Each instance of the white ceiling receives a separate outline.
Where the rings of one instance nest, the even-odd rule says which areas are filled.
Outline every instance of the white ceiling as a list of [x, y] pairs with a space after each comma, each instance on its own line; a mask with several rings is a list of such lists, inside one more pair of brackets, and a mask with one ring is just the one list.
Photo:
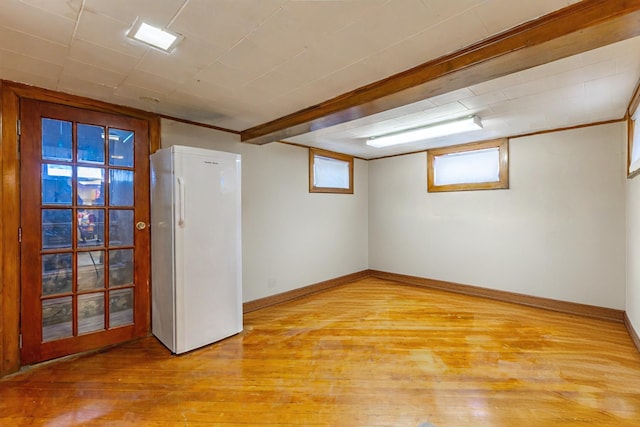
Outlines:
[[[267, 122], [407, 69], [576, 2], [569, 0], [238, 0], [0, 0], [0, 78], [83, 96], [240, 131]], [[364, 137], [432, 120], [476, 113], [482, 117], [486, 129], [466, 136], [475, 140], [621, 118], [640, 74], [640, 40], [630, 40], [407, 106], [350, 123], [289, 139], [294, 142], [369, 158], [426, 148], [426, 143], [405, 145], [392, 149], [375, 149], [364, 146]], [[126, 33], [137, 17], [182, 34], [185, 39], [171, 55], [159, 52], [127, 39]], [[432, 144], [441, 145], [466, 141], [466, 139], [435, 140]]]

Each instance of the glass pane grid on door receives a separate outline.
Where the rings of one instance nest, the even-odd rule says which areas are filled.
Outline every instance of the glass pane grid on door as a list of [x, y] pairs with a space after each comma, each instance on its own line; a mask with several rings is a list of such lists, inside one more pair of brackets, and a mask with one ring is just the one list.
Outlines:
[[42, 130], [41, 185], [41, 290], [42, 342], [58, 340], [133, 324], [134, 274], [134, 132], [85, 123], [80, 123], [44, 117], [41, 122]]

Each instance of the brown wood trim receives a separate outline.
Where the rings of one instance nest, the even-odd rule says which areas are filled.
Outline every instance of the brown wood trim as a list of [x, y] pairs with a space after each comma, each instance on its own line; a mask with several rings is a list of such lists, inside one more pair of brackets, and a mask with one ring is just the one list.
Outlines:
[[533, 307], [575, 315], [583, 316], [623, 323], [624, 311], [620, 310], [552, 299], [532, 296], [511, 292], [449, 282], [375, 270], [370, 270], [370, 276], [401, 283], [473, 296], [486, 298]]
[[639, 80], [635, 88], [627, 109], [627, 116], [632, 117], [635, 113], [640, 103], [640, 80]]
[[[309, 193], [327, 193], [350, 194], [354, 194], [354, 160], [352, 156], [331, 151], [313, 148], [309, 148]], [[314, 184], [314, 171], [315, 155], [334, 159], [348, 163], [349, 171], [349, 188], [316, 187]]]
[[357, 119], [431, 97], [580, 53], [636, 36], [640, 34], [640, 0], [584, 0], [534, 20], [523, 24], [452, 53], [427, 62], [413, 68], [272, 121], [244, 130], [241, 134], [241, 141], [257, 144], [263, 144]]
[[1, 172], [0, 185], [1, 214], [0, 231], [0, 281], [1, 285], [0, 306], [0, 323], [2, 327], [2, 334], [0, 338], [0, 375], [17, 371], [20, 366], [19, 333], [20, 303], [20, 274], [19, 263], [20, 255], [18, 239], [18, 230], [20, 226], [19, 160], [18, 155], [17, 122], [19, 115], [19, 98], [5, 82], [1, 82], [2, 129], [0, 145], [0, 168]]
[[149, 119], [149, 153], [152, 154], [161, 148], [161, 122], [160, 117], [157, 117]]
[[[492, 140], [444, 147], [427, 150], [427, 192], [444, 192], [459, 191], [482, 190], [509, 189], [509, 145], [508, 138], [503, 138]], [[443, 185], [436, 185], [435, 180], [434, 161], [436, 157], [448, 154], [474, 151], [498, 147], [499, 151], [499, 180], [495, 182], [471, 183]]]
[[627, 143], [626, 168], [627, 178], [630, 179], [640, 174], [640, 169], [630, 172], [631, 161], [633, 149], [633, 144], [635, 129], [635, 122], [633, 119], [633, 115], [635, 114], [640, 102], [640, 80], [639, 80], [629, 103], [626, 114], [627, 128]]
[[162, 114], [159, 114], [159, 117], [165, 119], [178, 122], [206, 128], [215, 130], [235, 134], [240, 136], [241, 132], [209, 124], [190, 120]]
[[510, 139], [527, 137], [557, 132], [573, 130], [578, 129], [595, 126], [605, 125], [609, 124], [618, 123], [625, 121], [625, 116], [624, 118], [601, 121], [597, 122], [578, 125], [564, 127], [532, 132], [529, 133], [517, 134], [509, 137]]
[[626, 169], [627, 179], [630, 179], [640, 174], [640, 168], [630, 172], [631, 161], [633, 150], [633, 145], [635, 130], [635, 121], [630, 117], [632, 116], [627, 116], [627, 136]]
[[420, 149], [422, 150], [411, 151], [411, 152], [395, 154], [382, 156], [379, 157], [375, 157], [368, 159], [368, 161], [384, 159], [397, 157], [409, 155], [422, 153], [426, 153], [429, 149]]
[[[4, 332], [3, 334], [4, 317], [1, 313], [4, 311], [3, 306], [3, 266], [4, 264], [2, 255], [0, 257], [0, 333], [0, 377], [2, 377], [4, 373]], [[2, 94], [3, 92], [3, 83], [0, 79], [0, 202], [3, 202], [3, 170], [2, 166], [3, 154], [2, 150], [3, 144], [2, 132], [3, 128], [2, 124], [3, 112]], [[3, 238], [4, 234], [0, 227], [0, 254], [4, 254], [3, 247]], [[3, 209], [0, 208], [0, 224], [3, 224]]]
[[118, 105], [96, 100], [89, 98], [41, 88], [13, 82], [5, 81], [6, 86], [20, 98], [26, 98], [55, 103], [68, 106], [97, 111], [122, 115], [148, 120], [158, 118], [157, 114], [129, 107]]
[[638, 351], [640, 352], [640, 337], [635, 329], [632, 324], [626, 312], [624, 314], [624, 323], [627, 330], [633, 343]]
[[334, 287], [350, 283], [370, 276], [369, 269], [358, 272], [342, 276], [300, 288], [259, 299], [243, 303], [243, 312], [247, 313], [271, 306], [301, 298], [330, 289]]
[[[623, 310], [614, 309], [533, 296], [511, 292], [449, 282], [375, 270], [364, 270], [359, 272], [343, 276], [267, 297], [243, 303], [243, 312], [247, 313], [285, 302], [305, 297], [337, 286], [344, 285], [368, 277], [372, 277], [392, 281], [402, 284], [423, 287], [472, 296], [485, 298], [570, 314], [627, 324], [626, 315]], [[635, 334], [634, 342], [640, 351], [640, 341]], [[629, 322], [627, 329], [634, 330]]]

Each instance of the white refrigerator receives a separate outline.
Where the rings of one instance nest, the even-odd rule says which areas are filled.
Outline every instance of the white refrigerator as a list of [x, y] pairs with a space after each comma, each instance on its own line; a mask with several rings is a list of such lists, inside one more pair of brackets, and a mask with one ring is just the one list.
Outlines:
[[173, 146], [158, 151], [151, 155], [151, 183], [152, 333], [173, 353], [180, 354], [212, 343], [242, 331], [241, 194], [241, 156], [237, 154], [180, 146]]

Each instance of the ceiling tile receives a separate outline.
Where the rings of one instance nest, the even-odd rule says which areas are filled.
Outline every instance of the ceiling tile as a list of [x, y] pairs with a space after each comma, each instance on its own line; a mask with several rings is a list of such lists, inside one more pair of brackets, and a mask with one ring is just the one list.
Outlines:
[[529, 81], [516, 85], [506, 87], [501, 91], [507, 99], [515, 99], [545, 92], [553, 89], [558, 86], [559, 81], [553, 77], [555, 76], [550, 76], [546, 78]]
[[490, 34], [496, 34], [521, 23], [535, 19], [551, 12], [562, 8], [576, 1], [558, 0], [543, 0], [518, 2], [517, 7], [513, 7], [513, 0], [487, 0], [475, 8], [480, 19]]
[[190, 36], [186, 36], [172, 53], [165, 53], [151, 48], [136, 66], [136, 70], [144, 71], [150, 74], [155, 74], [174, 81], [176, 85], [181, 84], [195, 77], [199, 72], [203, 70], [224, 52], [221, 48], [205, 42], [195, 37]]
[[[456, 15], [447, 21], [440, 23], [437, 27], [441, 32], [445, 34], [446, 44], [444, 44], [445, 49], [439, 56], [464, 48], [488, 37], [490, 34], [478, 17], [476, 7], [464, 12]], [[452, 31], [453, 28], [464, 28], [466, 31]]]
[[[612, 75], [617, 73], [617, 64], [615, 60], [606, 60], [608, 61], [603, 61], [593, 64], [589, 64], [575, 70], [554, 75], [554, 79], [557, 80], [559, 85], [572, 85], [576, 80], [581, 81], [586, 81], [593, 80]], [[636, 59], [636, 64], [639, 62]]]
[[352, 133], [358, 135], [362, 138], [378, 135], [390, 133], [404, 129], [409, 129], [464, 115], [469, 112], [466, 108], [457, 102], [454, 102], [449, 104], [438, 106], [427, 110], [406, 115], [396, 118], [382, 121], [351, 130]]
[[126, 78], [125, 74], [83, 63], [73, 59], [68, 59], [65, 63], [62, 74], [66, 81], [69, 81], [74, 78], [113, 88], [117, 87]]
[[375, 82], [374, 79], [369, 80], [370, 71], [367, 64], [363, 62], [357, 62], [343, 68], [339, 69], [324, 77], [318, 84], [323, 87], [329, 92], [327, 97], [321, 100], [322, 101], [351, 91], [364, 85]]
[[409, 49], [403, 49], [403, 42], [392, 47], [376, 52], [360, 61], [364, 65], [371, 71], [373, 80], [379, 80], [384, 79], [398, 73], [405, 71], [410, 68], [423, 62], [423, 57], [415, 52], [409, 52]]
[[237, 95], [237, 87], [233, 87], [218, 85], [214, 83], [200, 80], [191, 79], [175, 88], [175, 95], [184, 94], [191, 96], [197, 96], [208, 99], [216, 100], [222, 97], [230, 99]]
[[502, 77], [486, 81], [475, 85], [469, 86], [469, 88], [474, 94], [479, 95], [483, 95], [489, 93], [501, 91], [504, 87], [511, 87], [527, 82], [527, 80], [519, 73], [514, 73]]
[[141, 44], [130, 39], [126, 36], [131, 24], [121, 22], [107, 16], [98, 14], [87, 9], [83, 13], [76, 32], [76, 38], [119, 52], [123, 54], [139, 58], [150, 49]]
[[181, 94], [177, 97], [170, 95], [165, 97], [157, 104], [159, 112], [181, 118], [186, 118], [204, 123], [215, 124], [219, 121], [228, 118], [228, 115], [224, 108], [220, 108], [220, 105], [211, 100], [195, 96]]
[[462, 99], [459, 102], [466, 107], [470, 109], [479, 109], [484, 108], [493, 104], [504, 101], [508, 98], [500, 91], [495, 91], [483, 94]]
[[[58, 77], [57, 75], [53, 75], [45, 74], [45, 75], [33, 73], [29, 70], [10, 68], [4, 65], [0, 61], [0, 79], [37, 86], [42, 88], [54, 90], [57, 89]], [[2, 53], [0, 50], [0, 59], [2, 59]], [[11, 63], [11, 67], [15, 66]]]
[[[476, 40], [486, 37], [486, 32], [481, 24], [470, 11], [469, 14], [458, 15], [452, 24], [440, 24], [430, 27], [419, 33], [406, 39], [399, 43], [381, 52], [380, 55], [388, 61], [394, 61], [397, 65], [397, 73], [440, 57], [466, 46], [470, 40]], [[465, 32], [452, 31], [452, 28], [468, 28]]]
[[566, 87], [570, 87], [577, 82], [597, 79], [608, 75], [615, 74], [616, 64], [614, 61], [605, 61], [599, 63], [580, 68], [572, 71], [554, 75], [550, 75], [545, 78], [537, 79], [513, 86], [504, 88], [501, 92], [509, 99], [518, 98], [531, 95], [553, 92], [549, 95], [554, 96], [560, 90]]
[[277, 71], [271, 71], [254, 80], [245, 86], [246, 89], [261, 94], [270, 98], [284, 95], [296, 89], [296, 87], [289, 76]]
[[132, 72], [140, 58], [132, 56], [79, 39], [74, 39], [69, 50], [69, 58], [96, 67], [124, 74]]
[[[330, 65], [315, 64], [322, 68], [321, 76], [325, 76], [333, 71], [337, 68], [342, 68], [361, 61], [367, 57], [372, 47], [367, 37], [363, 35], [335, 33], [321, 37], [310, 49], [316, 57], [320, 57], [325, 58], [330, 55], [334, 58], [330, 64], [336, 64], [329, 70]], [[345, 40], [350, 40], [346, 44]]]
[[[132, 27], [137, 17], [148, 23], [163, 27], [167, 25], [180, 9], [185, 2], [184, 0], [110, 0], [106, 1], [102, 0], [85, 0], [85, 9], [94, 13], [109, 17], [122, 22]], [[48, 0], [38, 0], [43, 2]]]
[[110, 100], [110, 98], [114, 91], [114, 88], [110, 86], [106, 86], [89, 80], [84, 80], [72, 75], [68, 74], [61, 76], [57, 89], [65, 93], [83, 96], [99, 100], [106, 101]]
[[586, 65], [608, 60], [618, 59], [622, 57], [629, 57], [633, 58], [638, 56], [628, 54], [629, 51], [640, 49], [640, 37], [636, 37], [612, 44], [611, 44], [601, 48], [590, 50], [579, 55], [582, 65]]
[[281, 9], [267, 20], [248, 36], [248, 39], [259, 48], [267, 52], [273, 53], [284, 58], [290, 58], [295, 56], [305, 49], [309, 43], [316, 41], [318, 36], [313, 33], [305, 33], [301, 22], [295, 20], [290, 15]]
[[291, 1], [286, 4], [283, 9], [285, 13], [301, 27], [304, 31], [305, 36], [321, 34], [325, 35], [335, 33], [360, 19], [369, 11], [377, 8], [386, 2], [382, 0], [352, 0], [350, 1]]
[[286, 61], [274, 69], [274, 70], [290, 77], [292, 81], [292, 86], [296, 87], [302, 85], [307, 85], [312, 83], [351, 63], [349, 57], [345, 58], [340, 54], [333, 55], [331, 49], [327, 49], [314, 47], [306, 49], [298, 55]]
[[162, 58], [167, 62], [171, 61], [183, 64], [185, 66], [194, 68], [200, 70], [211, 64], [222, 56], [227, 51], [213, 42], [206, 41], [188, 33], [184, 33], [184, 38], [177, 46], [174, 51], [168, 54], [163, 52], [152, 49], [150, 51], [160, 58]]
[[446, 21], [474, 7], [482, 4], [486, 2], [486, 0], [457, 0], [453, 2], [449, 0], [422, 0], [426, 7], [428, 7], [431, 13], [437, 21], [441, 22]]
[[283, 58], [277, 54], [271, 53], [261, 49], [247, 38], [235, 46], [220, 58], [219, 62], [228, 67], [238, 69], [246, 69], [254, 79], [272, 70], [283, 62]]
[[[137, 109], [144, 111], [149, 112], [160, 114], [166, 114], [165, 112], [161, 110], [161, 109], [156, 102], [142, 99], [134, 97], [123, 96], [113, 93], [108, 97], [103, 100], [117, 105], [121, 105]], [[175, 116], [172, 114], [167, 114], [167, 115], [171, 116]]]
[[440, 95], [429, 98], [430, 102], [438, 106], [447, 104], [463, 99], [469, 98], [474, 96], [473, 92], [467, 88], [464, 88], [457, 90]]
[[251, 127], [255, 120], [247, 119], [242, 118], [238, 116], [234, 117], [228, 117], [221, 119], [216, 120], [210, 124], [226, 129], [238, 131], [244, 129]]
[[394, 109], [375, 114], [374, 115], [362, 118], [347, 124], [348, 128], [351, 129], [356, 130], [361, 127], [385, 121], [397, 120], [405, 117], [411, 120], [411, 116], [420, 115], [425, 111], [435, 108], [437, 107], [428, 100], [424, 100]]
[[234, 68], [219, 62], [216, 62], [201, 70], [195, 78], [199, 80], [225, 86], [231, 90], [236, 87], [245, 85], [255, 78], [250, 70], [245, 68]]
[[0, 49], [0, 65], [4, 68], [20, 71], [34, 75], [42, 76], [48, 79], [58, 79], [63, 68], [61, 65], [16, 53], [2, 49]]
[[432, 108], [425, 109], [425, 111], [402, 117], [397, 120], [403, 120], [405, 119], [415, 124], [417, 121], [414, 117], [418, 118], [421, 123], [416, 124], [421, 124], [450, 119], [468, 113], [468, 109], [463, 105], [458, 102], [450, 102], [452, 103], [437, 106]]
[[138, 70], [133, 70], [127, 77], [123, 84], [144, 88], [158, 93], [167, 94], [175, 91], [178, 86], [175, 81], [164, 77]]
[[66, 45], [49, 41], [44, 39], [35, 37], [28, 34], [19, 32], [2, 26], [0, 26], [0, 40], [2, 40], [2, 47], [6, 50], [12, 51], [16, 53], [35, 58], [48, 62], [63, 65], [68, 49]]
[[191, 0], [176, 18], [170, 28], [178, 32], [184, 32], [192, 34], [204, 40], [208, 40], [223, 48], [231, 48], [250, 34], [272, 15], [278, 11], [285, 0], [262, 0], [258, 2], [251, 0], [217, 0], [213, 2], [205, 0]]
[[368, 41], [368, 48], [365, 52], [374, 52], [388, 48], [411, 36], [423, 31], [437, 22], [430, 9], [426, 7], [420, 0], [391, 0], [376, 8], [371, 8], [361, 17], [357, 21], [335, 33], [339, 37], [343, 40], [350, 40], [355, 39]]
[[622, 73], [617, 74], [594, 80], [589, 81], [585, 83], [586, 96], [591, 99], [598, 107], [609, 105], [617, 119], [625, 115], [626, 108], [638, 80], [637, 72], [631, 71]]
[[139, 71], [165, 78], [173, 81], [176, 86], [178, 86], [189, 80], [193, 79], [198, 72], [197, 68], [191, 68], [180, 63], [168, 60], [161, 56], [161, 53], [151, 53], [151, 52], [143, 57], [136, 67], [136, 71]]
[[76, 21], [82, 4], [82, 0], [67, 0], [63, 1], [41, 0], [19, 0], [23, 3], [36, 7], [45, 11], [71, 20]]
[[2, 25], [30, 35], [54, 42], [66, 45], [70, 43], [75, 24], [74, 19], [68, 19], [46, 11], [42, 9], [28, 5], [17, 0], [2, 0], [0, 3], [0, 14]]
[[135, 101], [137, 106], [145, 106], [148, 111], [155, 111], [164, 98], [166, 94], [158, 92], [145, 88], [125, 83], [117, 87], [113, 93], [113, 96], [118, 97], [125, 98], [129, 100]]

